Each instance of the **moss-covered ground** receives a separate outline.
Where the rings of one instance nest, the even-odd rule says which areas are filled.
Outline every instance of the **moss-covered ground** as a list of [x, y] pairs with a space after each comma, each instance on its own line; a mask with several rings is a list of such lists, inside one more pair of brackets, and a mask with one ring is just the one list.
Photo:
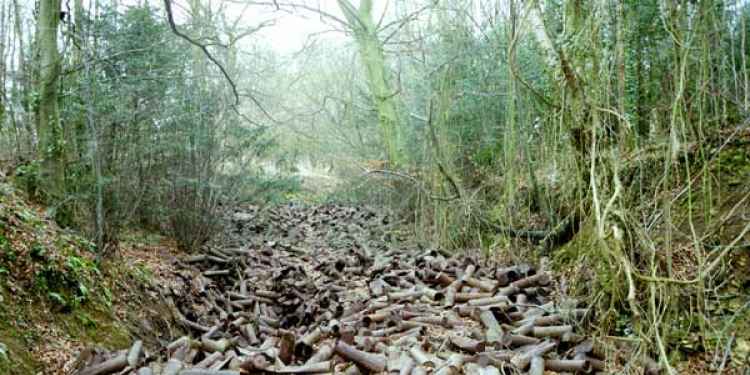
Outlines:
[[75, 356], [81, 349], [99, 347], [120, 348], [129, 346], [134, 337], [155, 340], [165, 331], [165, 322], [156, 317], [168, 316], [161, 305], [157, 290], [153, 285], [153, 279], [164, 272], [153, 259], [168, 259], [170, 245], [160, 238], [148, 237], [138, 233], [129, 235], [121, 244], [119, 252], [102, 263], [97, 262], [95, 247], [87, 240], [69, 231], [60, 228], [47, 218], [48, 213], [43, 208], [27, 202], [21, 193], [8, 184], [0, 183], [0, 374], [63, 374], [75, 366]]

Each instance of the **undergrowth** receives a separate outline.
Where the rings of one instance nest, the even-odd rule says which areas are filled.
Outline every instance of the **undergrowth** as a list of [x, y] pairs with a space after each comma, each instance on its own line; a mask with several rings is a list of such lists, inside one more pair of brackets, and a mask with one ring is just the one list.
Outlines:
[[0, 183], [0, 348], [4, 354], [0, 354], [0, 374], [22, 374], [37, 373], [43, 370], [47, 373], [62, 372], [65, 365], [71, 365], [74, 353], [93, 343], [107, 347], [121, 347], [129, 345], [133, 328], [125, 317], [139, 312], [144, 287], [150, 283], [150, 274], [139, 267], [127, 267], [124, 262], [97, 263], [95, 246], [84, 238], [58, 228], [45, 214], [42, 208], [31, 205], [8, 184]]

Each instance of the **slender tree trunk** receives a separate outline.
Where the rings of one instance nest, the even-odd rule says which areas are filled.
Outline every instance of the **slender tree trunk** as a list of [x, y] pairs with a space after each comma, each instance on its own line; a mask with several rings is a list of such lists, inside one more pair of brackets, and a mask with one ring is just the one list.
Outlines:
[[74, 38], [77, 39], [77, 43], [74, 48], [74, 64], [77, 65], [82, 63], [86, 41], [85, 29], [87, 25], [85, 25], [85, 13], [83, 5], [83, 0], [74, 0], [74, 15], [73, 19], [74, 25]]
[[40, 0], [37, 25], [37, 40], [40, 61], [38, 86], [39, 100], [37, 111], [37, 133], [39, 138], [38, 149], [38, 155], [42, 162], [40, 172], [40, 187], [48, 200], [61, 200], [65, 191], [65, 143], [63, 137], [64, 133], [59, 114], [58, 101], [58, 85], [61, 68], [60, 56], [57, 45], [57, 35], [60, 12], [60, 0]]
[[740, 44], [742, 68], [743, 82], [743, 110], [747, 111], [750, 104], [750, 93], [748, 73], [747, 59], [746, 36], [746, 20], [747, 16], [744, 12], [740, 16], [741, 21], [740, 24], [740, 36], [741, 40]]
[[95, 84], [93, 78], [92, 64], [90, 56], [85, 56], [85, 48], [88, 41], [87, 29], [82, 21], [83, 8], [80, 0], [76, 0], [76, 11], [77, 33], [80, 37], [79, 43], [80, 59], [83, 62], [85, 70], [85, 80], [83, 84], [83, 97], [85, 105], [86, 114], [85, 121], [89, 135], [89, 139], [91, 162], [93, 166], [95, 185], [95, 242], [100, 255], [104, 255], [105, 245], [105, 223], [103, 186], [104, 182], [102, 176], [101, 159], [99, 149], [99, 135], [96, 125], [96, 113], [94, 103], [94, 92]]
[[13, 0], [14, 18], [14, 30], [18, 46], [18, 50], [17, 54], [18, 58], [16, 78], [13, 83], [16, 89], [13, 91], [19, 94], [23, 110], [19, 117], [21, 122], [27, 131], [27, 151], [33, 150], [35, 142], [35, 135], [31, 119], [29, 115], [28, 99], [28, 75], [25, 56], [26, 51], [23, 30], [23, 21], [20, 10], [19, 0]]
[[[625, 81], [626, 77], [625, 50], [625, 14], [623, 1], [617, 1], [616, 17], [617, 21], [616, 44], [616, 59], [617, 81], [617, 90], [618, 94], [617, 103], [618, 111], [621, 116], [626, 116], [626, 102]], [[626, 125], [623, 121], [619, 121], [618, 130], [620, 144], [624, 146], [624, 136], [626, 129], [627, 131]]]
[[376, 106], [387, 155], [392, 167], [396, 167], [404, 163], [403, 152], [401, 122], [398, 103], [399, 93], [393, 89], [389, 81], [389, 75], [382, 44], [377, 34], [377, 28], [372, 19], [372, 0], [361, 0], [359, 8], [355, 8], [348, 0], [338, 0], [338, 4], [345, 16], [350, 28], [353, 32], [359, 48], [360, 57], [365, 68], [368, 87], [373, 100]]
[[6, 8], [4, 3], [0, 7], [0, 126], [4, 123], [5, 113], [7, 104], [6, 102], [7, 98], [5, 90], [7, 73], [6, 58], [6, 28], [7, 24], [6, 19], [11, 18], [6, 16]]

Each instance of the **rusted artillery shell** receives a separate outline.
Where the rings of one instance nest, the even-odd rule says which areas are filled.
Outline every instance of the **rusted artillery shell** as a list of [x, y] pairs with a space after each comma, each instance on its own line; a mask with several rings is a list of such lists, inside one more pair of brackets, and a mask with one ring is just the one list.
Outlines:
[[169, 359], [163, 370], [161, 375], [177, 375], [182, 368], [183, 368], [183, 364], [181, 361], [174, 359]]
[[469, 300], [468, 303], [471, 306], [485, 306], [501, 304], [509, 304], [510, 300], [508, 296], [502, 295], [496, 295], [496, 296], [485, 298], [481, 298]]
[[410, 375], [416, 364], [414, 360], [406, 351], [402, 351], [400, 355], [399, 362], [399, 375]]
[[439, 272], [427, 271], [425, 273], [425, 277], [424, 281], [429, 283], [438, 284], [443, 286], [447, 286], [453, 283], [456, 280], [443, 272]]
[[384, 371], [387, 363], [387, 360], [385, 356], [378, 354], [361, 351], [341, 341], [338, 341], [335, 346], [334, 351], [342, 357], [354, 362], [371, 371], [378, 372]]
[[317, 342], [321, 340], [323, 336], [323, 332], [319, 327], [309, 332], [298, 341], [295, 345], [294, 353], [296, 357], [301, 358], [306, 358], [310, 357], [313, 353], [313, 347]]
[[442, 361], [433, 355], [428, 353], [423, 350], [418, 346], [412, 346], [409, 350], [409, 352], [419, 366], [423, 366], [435, 368], [439, 365]]
[[439, 316], [427, 316], [415, 317], [408, 322], [421, 323], [439, 326], [448, 327], [448, 321], [445, 317]]
[[115, 357], [101, 363], [86, 368], [79, 372], [79, 375], [97, 375], [110, 374], [119, 371], [123, 369], [128, 366], [127, 357], [127, 353], [122, 353], [115, 356]]
[[455, 302], [455, 298], [459, 288], [460, 288], [461, 282], [460, 280], [456, 280], [444, 289], [445, 298], [443, 300], [443, 306], [453, 306]]
[[224, 352], [231, 346], [231, 342], [227, 339], [223, 338], [219, 340], [213, 340], [205, 338], [202, 338], [201, 341], [202, 348], [207, 351], [214, 352]]
[[558, 325], [563, 323], [562, 317], [558, 314], [551, 315], [534, 317], [533, 319], [524, 320], [524, 322], [529, 322], [536, 326], [545, 326]]
[[207, 356], [200, 362], [193, 367], [197, 368], [208, 368], [218, 361], [224, 357], [222, 353], [220, 352], [215, 352]]
[[512, 333], [520, 335], [528, 335], [532, 333], [534, 325], [532, 322], [529, 322], [515, 328], [512, 332]]
[[409, 300], [418, 299], [424, 295], [424, 290], [419, 290], [413, 289], [415, 290], [410, 290], [388, 293], [387, 296], [390, 301], [396, 301]]
[[604, 371], [605, 367], [605, 363], [602, 360], [587, 356], [587, 355], [583, 353], [578, 353], [574, 358], [574, 359], [579, 360], [587, 360], [591, 367], [592, 372], [593, 371]]
[[461, 373], [461, 368], [463, 365], [465, 360], [465, 356], [461, 354], [457, 353], [452, 353], [448, 358], [444, 364], [435, 372], [435, 375], [457, 375]]
[[199, 369], [191, 368], [189, 369], [184, 369], [179, 372], [178, 375], [240, 375], [240, 371], [230, 370], [217, 370]]
[[466, 363], [464, 366], [464, 374], [469, 375], [500, 375], [500, 372], [498, 368], [494, 366], [490, 366], [482, 365], [475, 363]]
[[423, 294], [432, 300], [436, 302], [438, 302], [443, 301], [445, 297], [443, 293], [423, 285], [421, 288]]
[[542, 327], [536, 326], [532, 329], [532, 335], [535, 337], [553, 337], [558, 338], [562, 337], [566, 334], [572, 332], [572, 326], [568, 325], [561, 326], [546, 326]]
[[495, 290], [498, 286], [497, 282], [489, 280], [485, 280], [479, 279], [473, 277], [469, 277], [464, 279], [465, 283], [473, 287], [478, 288], [483, 291], [488, 292]]
[[533, 286], [544, 286], [550, 284], [550, 278], [548, 274], [544, 273], [540, 273], [520, 279], [513, 282], [510, 285], [519, 289], [521, 289]]
[[544, 362], [545, 369], [548, 370], [558, 372], [581, 372], [588, 373], [592, 371], [590, 363], [586, 360], [562, 360], [546, 359]]
[[545, 364], [545, 360], [541, 357], [537, 356], [531, 359], [530, 364], [530, 368], [528, 374], [529, 375], [544, 375]]
[[501, 287], [506, 286], [513, 282], [517, 280], [521, 277], [515, 267], [509, 267], [507, 268], [501, 268], [496, 270], [494, 275], [496, 280]]
[[333, 354], [333, 345], [326, 343], [319, 346], [317, 353], [316, 352], [310, 357], [306, 363], [316, 363], [326, 361], [330, 359]]
[[128, 366], [135, 369], [140, 362], [141, 355], [143, 354], [143, 342], [137, 339], [131, 347], [127, 355]]
[[485, 298], [489, 298], [493, 296], [492, 293], [486, 292], [471, 292], [467, 293], [457, 293], [455, 296], [455, 302], [457, 302], [461, 303], [476, 299]]
[[290, 374], [305, 373], [327, 373], [332, 371], [333, 365], [331, 361], [320, 362], [307, 364], [298, 366], [286, 366], [276, 370], [273, 372], [280, 373]]
[[255, 345], [261, 341], [258, 339], [256, 331], [254, 325], [250, 324], [246, 324], [241, 327], [240, 331], [241, 333], [247, 340], [251, 345]]
[[497, 291], [497, 295], [499, 295], [510, 296], [519, 292], [521, 292], [519, 288], [512, 285], [511, 285], [501, 288]]
[[471, 318], [475, 318], [478, 317], [479, 309], [473, 306], [463, 305], [459, 305], [461, 306], [455, 306], [453, 310], [454, 311], [461, 317]]
[[470, 353], [474, 353], [483, 352], [485, 349], [485, 343], [479, 340], [475, 340], [467, 337], [455, 335], [450, 335], [449, 339], [452, 344], [457, 347]]
[[511, 334], [513, 335], [509, 335], [511, 344], [513, 346], [521, 346], [538, 344], [541, 340], [539, 338], [521, 335], [515, 335]]
[[459, 278], [459, 279], [462, 283], [466, 281], [466, 279], [473, 277], [474, 273], [476, 270], [476, 266], [473, 264], [469, 264], [461, 274]]
[[491, 311], [487, 310], [480, 313], [480, 319], [482, 323], [486, 328], [486, 340], [490, 343], [500, 343], [504, 340], [502, 340], [503, 333], [502, 329]]
[[376, 312], [365, 316], [361, 319], [363, 326], [369, 326], [373, 323], [378, 323], [383, 322], [389, 318], [392, 314], [392, 310], [380, 310]]
[[524, 370], [529, 364], [532, 358], [538, 356], [542, 356], [556, 347], [557, 343], [551, 341], [547, 341], [539, 344], [533, 347], [529, 348], [524, 352], [516, 354], [510, 361], [514, 366], [520, 370]]

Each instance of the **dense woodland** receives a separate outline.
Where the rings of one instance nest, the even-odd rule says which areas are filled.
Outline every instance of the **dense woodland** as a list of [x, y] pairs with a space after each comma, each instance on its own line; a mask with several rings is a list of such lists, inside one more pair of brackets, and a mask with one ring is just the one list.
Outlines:
[[[588, 332], [656, 360], [664, 373], [677, 374], [679, 364], [698, 360], [717, 374], [731, 367], [747, 372], [750, 349], [750, 223], [750, 40], [750, 5], [740, 1], [432, 0], [164, 0], [112, 1], [4, 0], [0, 2], [0, 160], [8, 180], [46, 210], [47, 219], [92, 241], [97, 263], [121, 260], [120, 243], [133, 228], [170, 237], [183, 254], [194, 254], [221, 232], [225, 213], [244, 205], [272, 206], [331, 203], [376, 208], [401, 224], [400, 240], [443, 251], [481, 255], [513, 262], [546, 262], [563, 281], [562, 290], [596, 310], [596, 321]], [[317, 24], [318, 31], [305, 35], [291, 52], [276, 48], [281, 19]]]

